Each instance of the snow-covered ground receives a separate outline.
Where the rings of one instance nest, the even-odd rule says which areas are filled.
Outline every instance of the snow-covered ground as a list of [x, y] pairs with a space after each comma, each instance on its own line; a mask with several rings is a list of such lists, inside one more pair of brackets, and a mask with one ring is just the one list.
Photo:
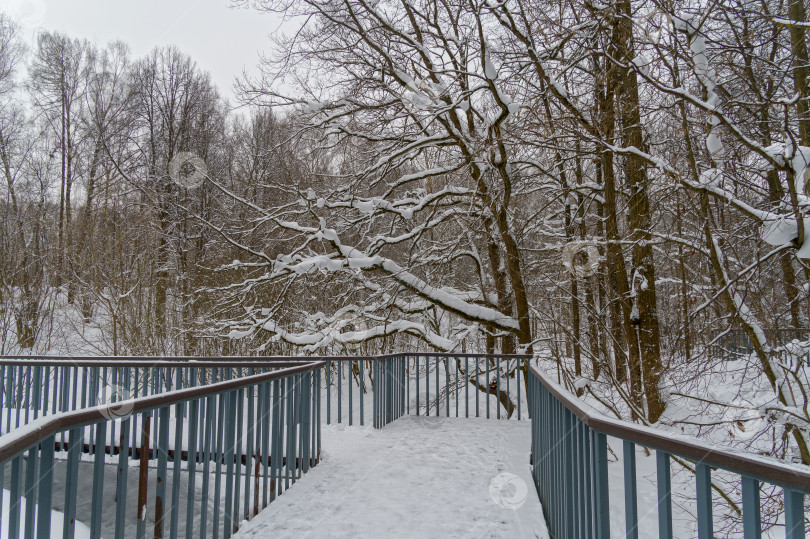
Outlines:
[[538, 497], [532, 482], [529, 465], [530, 423], [526, 422], [405, 416], [378, 431], [369, 427], [323, 426], [322, 461], [292, 488], [251, 521], [243, 523], [238, 537], [548, 537]]

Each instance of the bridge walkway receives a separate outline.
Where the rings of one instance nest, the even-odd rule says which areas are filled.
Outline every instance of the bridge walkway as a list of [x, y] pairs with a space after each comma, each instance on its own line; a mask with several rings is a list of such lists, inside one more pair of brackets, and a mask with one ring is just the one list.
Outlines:
[[324, 426], [322, 461], [293, 487], [249, 522], [243, 522], [236, 537], [421, 537], [548, 537], [537, 492], [533, 485], [529, 466], [530, 424], [526, 421], [497, 421], [477, 419], [405, 416], [379, 430], [368, 427]]

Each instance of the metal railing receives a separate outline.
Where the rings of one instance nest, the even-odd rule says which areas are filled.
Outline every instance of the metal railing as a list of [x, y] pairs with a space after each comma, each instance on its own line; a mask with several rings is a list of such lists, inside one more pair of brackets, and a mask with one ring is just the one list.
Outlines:
[[[229, 536], [241, 520], [263, 508], [319, 459], [321, 420], [365, 424], [369, 404], [374, 428], [381, 428], [404, 415], [526, 419], [525, 387], [529, 356], [462, 354], [399, 354], [366, 357], [170, 358], [128, 357], [124, 358], [0, 357], [0, 430], [0, 479], [9, 491], [0, 491], [0, 508], [4, 494], [11, 499], [6, 520], [0, 513], [0, 525], [12, 538], [21, 531], [28, 537], [49, 537], [51, 509], [64, 511], [62, 534], [71, 538], [78, 521], [88, 522], [91, 536], [145, 537], [151, 525], [155, 537], [170, 536]], [[117, 461], [113, 515], [103, 514], [111, 502], [104, 498], [105, 462]], [[75, 498], [79, 489], [91, 495], [84, 515]], [[130, 463], [138, 463], [137, 488], [128, 479]], [[65, 504], [51, 504], [61, 491]], [[92, 465], [80, 458], [84, 452], [92, 456]], [[127, 504], [137, 489], [137, 502]]]
[[[711, 346], [711, 354], [716, 358], [721, 359], [736, 360], [753, 353], [754, 348], [747, 334], [741, 329], [730, 329], [719, 334]], [[810, 341], [810, 329], [800, 328], [784, 328], [776, 330], [766, 330], [765, 335], [771, 347], [783, 347], [794, 340], [803, 341]], [[806, 364], [810, 366], [810, 350], [802, 354]], [[784, 349], [777, 352], [783, 360], [788, 360], [788, 353]]]
[[[372, 405], [372, 425], [381, 426], [403, 414], [428, 415], [451, 417], [525, 418], [525, 377], [530, 356], [471, 354], [403, 353], [376, 356], [224, 357], [197, 358], [189, 357], [158, 358], [146, 357], [54, 357], [8, 356], [0, 357], [0, 433], [8, 433], [42, 416], [157, 394], [176, 389], [189, 388], [282, 368], [291, 361], [326, 361], [325, 374], [322, 378], [326, 423], [366, 424], [367, 406]], [[113, 431], [108, 434], [108, 444], [116, 438]], [[377, 375], [384, 383], [374, 384]]]
[[655, 451], [658, 523], [659, 538], [672, 538], [673, 532], [672, 488], [670, 462], [672, 458], [681, 457], [694, 462], [698, 537], [708, 539], [713, 536], [712, 491], [712, 469], [724, 470], [738, 477], [741, 483], [743, 533], [746, 538], [758, 538], [761, 534], [760, 482], [784, 488], [784, 521], [788, 539], [804, 537], [804, 494], [810, 493], [810, 472], [766, 458], [725, 449], [678, 437], [663, 431], [609, 418], [593, 410], [562, 388], [536, 367], [532, 365], [529, 385], [532, 428], [531, 448], [533, 477], [552, 537], [585, 537], [610, 538], [610, 488], [608, 482], [608, 436], [622, 440], [626, 534], [628, 538], [638, 538], [638, 501], [635, 448], [637, 444]]
[[[351, 357], [323, 357], [318, 359], [326, 362], [326, 424], [345, 422], [365, 424], [365, 394], [372, 393], [373, 402], [379, 404], [381, 416], [375, 416], [374, 425], [381, 426], [404, 414], [443, 417], [481, 417], [501, 419], [527, 419], [525, 408], [525, 377], [531, 356], [523, 355], [416, 353], [405, 353], [379, 356]], [[387, 375], [379, 387], [374, 381], [376, 369], [380, 364]]]
[[[271, 371], [213, 383], [42, 417], [0, 438], [0, 474], [11, 492], [6, 523], [0, 513], [0, 526], [8, 531], [8, 537], [51, 537], [54, 483], [64, 485], [63, 528], [54, 532], [72, 539], [77, 525], [77, 502], [80, 494], [91, 496], [88, 515], [90, 537], [101, 537], [104, 508], [114, 503], [114, 529], [104, 535], [120, 538], [134, 531], [135, 537], [146, 537], [149, 514], [153, 514], [153, 537], [202, 536], [229, 537], [243, 519], [250, 519], [319, 461], [320, 449], [320, 392], [322, 361], [274, 363]], [[108, 455], [118, 455], [114, 498], [105, 495], [105, 461]], [[106, 450], [95, 452], [91, 469], [80, 475], [82, 448], [89, 443]], [[138, 458], [137, 503], [132, 503], [133, 486], [129, 481], [130, 460]], [[118, 440], [108, 447], [107, 432], [119, 425]], [[55, 460], [55, 449], [67, 447], [67, 462]], [[66, 447], [56, 440], [67, 434]], [[10, 478], [6, 478], [6, 467], [10, 464]], [[150, 460], [157, 467], [150, 472]]]

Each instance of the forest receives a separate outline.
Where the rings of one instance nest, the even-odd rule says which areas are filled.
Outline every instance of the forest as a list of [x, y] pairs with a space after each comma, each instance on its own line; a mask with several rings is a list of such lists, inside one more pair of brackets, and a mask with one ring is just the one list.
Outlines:
[[246, 0], [237, 3], [288, 17], [293, 30], [268, 36], [268, 53], [254, 59], [261, 74], [235, 81], [238, 103], [225, 100], [204, 67], [176, 47], [160, 47], [138, 59], [123, 42], [99, 44], [44, 30], [33, 47], [24, 46], [15, 20], [0, 13], [0, 354], [192, 356], [359, 355], [399, 350], [531, 354], [571, 390], [615, 417], [669, 428], [810, 466], [810, 109], [806, 8], [804, 0], [740, 0], [713, 2], [647, 0]]

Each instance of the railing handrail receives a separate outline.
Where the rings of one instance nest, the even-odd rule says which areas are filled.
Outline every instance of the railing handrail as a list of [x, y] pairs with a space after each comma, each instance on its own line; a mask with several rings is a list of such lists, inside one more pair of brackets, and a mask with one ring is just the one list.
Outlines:
[[46, 367], [148, 367], [165, 368], [188, 367], [213, 368], [221, 367], [260, 368], [268, 367], [271, 362], [273, 367], [295, 366], [303, 362], [321, 361], [321, 357], [308, 357], [302, 356], [289, 358], [283, 361], [274, 359], [270, 361], [259, 360], [219, 361], [213, 358], [175, 360], [162, 357], [156, 357], [151, 360], [140, 358], [119, 357], [114, 360], [109, 358], [83, 359], [70, 360], [66, 358], [54, 359], [50, 357], [39, 359], [27, 359], [23, 360], [11, 359], [0, 359], [0, 366], [27, 367], [27, 366]]
[[126, 362], [128, 366], [173, 366], [178, 363], [185, 365], [196, 363], [209, 367], [213, 363], [218, 362], [228, 366], [246, 366], [250, 367], [265, 366], [269, 362], [332, 361], [360, 361], [379, 360], [401, 356], [440, 357], [492, 358], [511, 359], [531, 359], [533, 355], [521, 354], [452, 353], [432, 352], [399, 352], [387, 354], [359, 356], [349, 355], [311, 356], [218, 356], [201, 357], [197, 356], [63, 356], [41, 355], [0, 355], [0, 365], [62, 366], [68, 364], [72, 366], [95, 366], [114, 365]]
[[57, 433], [102, 421], [109, 421], [124, 405], [132, 413], [143, 412], [176, 404], [198, 398], [214, 395], [222, 392], [234, 390], [323, 367], [325, 363], [320, 361], [299, 362], [294, 366], [275, 371], [189, 388], [170, 391], [156, 395], [143, 397], [67, 412], [62, 412], [37, 419], [20, 428], [0, 437], [0, 464]]
[[664, 432], [654, 428], [608, 417], [577, 398], [554, 381], [536, 366], [530, 365], [531, 372], [559, 402], [592, 429], [654, 449], [698, 461], [742, 475], [771, 483], [796, 488], [810, 494], [810, 470], [805, 471], [789, 464], [783, 463], [756, 454], [735, 452], [730, 449], [714, 446], [673, 433]]

